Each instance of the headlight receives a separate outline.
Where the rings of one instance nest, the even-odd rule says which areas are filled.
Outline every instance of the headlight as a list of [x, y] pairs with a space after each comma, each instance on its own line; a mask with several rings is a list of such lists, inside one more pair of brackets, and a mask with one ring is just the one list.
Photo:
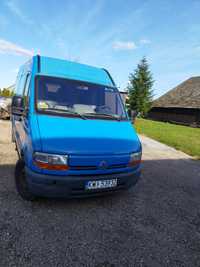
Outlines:
[[69, 169], [68, 164], [68, 156], [66, 155], [48, 154], [47, 153], [35, 152], [33, 155], [33, 160], [35, 165], [40, 168], [42, 169], [55, 170], [65, 170]]
[[134, 153], [131, 153], [130, 157], [129, 166], [133, 166], [137, 165], [141, 163], [142, 152], [138, 152]]

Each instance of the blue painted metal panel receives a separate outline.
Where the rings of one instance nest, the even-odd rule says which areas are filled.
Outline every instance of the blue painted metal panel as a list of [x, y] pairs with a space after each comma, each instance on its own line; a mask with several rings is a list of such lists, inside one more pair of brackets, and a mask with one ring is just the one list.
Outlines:
[[113, 84], [109, 76], [106, 72], [106, 71], [100, 68], [95, 67], [70, 61], [52, 58], [46, 57], [41, 57], [41, 74], [49, 75], [50, 76], [63, 77], [76, 80], [80, 80], [104, 85], [113, 86]]
[[[105, 159], [109, 166], [117, 164], [128, 164], [130, 157], [130, 153], [142, 150], [141, 148], [140, 142], [134, 129], [129, 121], [118, 121], [91, 119], [85, 120], [78, 118], [70, 118], [40, 114], [37, 114], [37, 123], [34, 121], [32, 136], [33, 140], [37, 146], [37, 151], [41, 151], [49, 153], [60, 154], [69, 154], [69, 163], [73, 166], [99, 166], [99, 163]], [[100, 170], [98, 167], [96, 170], [90, 171], [85, 170], [75, 171], [76, 174], [90, 174], [113, 173], [119, 171], [111, 168], [112, 169]], [[75, 172], [71, 170], [62, 172], [55, 171], [39, 170], [33, 165], [29, 166], [33, 171], [59, 175], [71, 174]], [[128, 172], [131, 168], [121, 168], [121, 171]]]
[[108, 154], [112, 154], [129, 153], [140, 150], [139, 141], [137, 136], [130, 122], [128, 121], [119, 121], [91, 119], [84, 120], [79, 118], [69, 118], [58, 116], [42, 115], [38, 115], [38, 123], [42, 142], [42, 146], [45, 152], [63, 153], [76, 154], [91, 155]]

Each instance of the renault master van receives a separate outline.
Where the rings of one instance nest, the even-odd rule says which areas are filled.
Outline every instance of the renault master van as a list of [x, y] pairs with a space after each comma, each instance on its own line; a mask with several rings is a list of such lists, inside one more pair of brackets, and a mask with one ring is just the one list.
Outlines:
[[125, 189], [135, 185], [139, 178], [141, 170], [141, 144], [126, 112], [118, 90], [112, 78], [107, 70], [69, 61], [39, 56], [34, 56], [31, 60], [22, 66], [19, 71], [15, 87], [15, 94], [12, 100], [12, 138], [15, 143], [19, 158], [16, 164], [15, 173], [16, 188], [21, 197], [26, 200], [34, 200], [37, 196], [52, 197], [77, 197], [98, 195]]

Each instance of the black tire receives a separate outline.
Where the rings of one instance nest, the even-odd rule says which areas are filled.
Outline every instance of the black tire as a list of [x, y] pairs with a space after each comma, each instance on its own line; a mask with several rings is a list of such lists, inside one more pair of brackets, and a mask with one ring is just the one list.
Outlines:
[[25, 173], [25, 165], [23, 160], [21, 159], [19, 159], [16, 164], [15, 169], [15, 182], [17, 191], [21, 197], [25, 200], [30, 201], [34, 201], [36, 199], [35, 195], [32, 194], [29, 189], [28, 186]]

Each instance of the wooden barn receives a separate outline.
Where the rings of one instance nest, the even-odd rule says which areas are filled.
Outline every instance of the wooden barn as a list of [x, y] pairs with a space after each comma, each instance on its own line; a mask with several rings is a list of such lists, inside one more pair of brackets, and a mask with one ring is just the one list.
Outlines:
[[155, 120], [180, 124], [187, 125], [195, 127], [200, 127], [200, 77], [192, 77], [179, 85], [162, 96], [153, 102], [153, 106], [148, 115], [148, 118]]

